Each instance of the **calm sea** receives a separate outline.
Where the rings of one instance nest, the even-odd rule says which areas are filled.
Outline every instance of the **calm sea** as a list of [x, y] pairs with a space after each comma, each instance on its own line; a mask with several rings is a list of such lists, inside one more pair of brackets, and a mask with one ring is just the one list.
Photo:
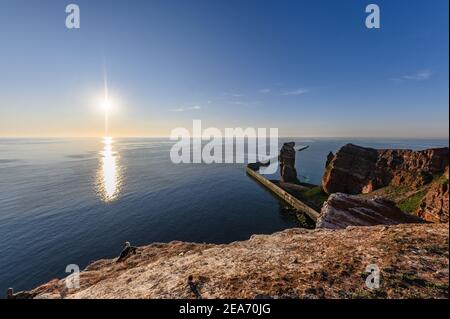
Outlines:
[[[0, 139], [0, 295], [4, 296], [7, 287], [13, 287], [17, 290], [28, 289], [56, 277], [64, 277], [67, 264], [77, 264], [82, 268], [95, 259], [117, 257], [125, 240], [137, 245], [176, 240], [196, 242], [225, 243], [247, 239], [253, 234], [266, 234], [296, 226], [295, 220], [280, 209], [280, 203], [262, 188], [246, 176], [243, 164], [225, 165], [186, 164], [176, 165], [170, 162], [169, 151], [173, 142], [162, 139]], [[378, 148], [404, 148], [419, 149], [448, 146], [448, 140], [349, 140], [305, 139], [291, 138], [299, 145], [310, 145], [309, 149], [298, 154], [297, 168], [302, 180], [319, 184], [327, 154], [348, 142]]]

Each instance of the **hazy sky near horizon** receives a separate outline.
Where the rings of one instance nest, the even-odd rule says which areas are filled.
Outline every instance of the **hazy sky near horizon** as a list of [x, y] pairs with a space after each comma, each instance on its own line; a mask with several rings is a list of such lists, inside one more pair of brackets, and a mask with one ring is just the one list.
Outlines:
[[[104, 69], [107, 74], [109, 91], [114, 104], [110, 116], [110, 131], [113, 136], [168, 136], [174, 127], [192, 128], [192, 119], [201, 119], [204, 127], [278, 127], [281, 136], [372, 137], [449, 137], [449, 86], [448, 0], [399, 0], [395, 1], [329, 0], [259, 0], [148, 0], [121, 1], [91, 0], [46, 0], [40, 1], [0, 0], [0, 136], [98, 136], [103, 134], [103, 112], [99, 106], [103, 91]], [[365, 6], [374, 2], [381, 7], [381, 29], [371, 31], [365, 27]], [[65, 6], [70, 3], [78, 4], [81, 11], [81, 29], [71, 31], [65, 27]]]

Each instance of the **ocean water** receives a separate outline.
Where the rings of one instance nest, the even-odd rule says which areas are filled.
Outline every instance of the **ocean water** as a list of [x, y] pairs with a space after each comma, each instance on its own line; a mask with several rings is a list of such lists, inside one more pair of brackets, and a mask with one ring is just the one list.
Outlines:
[[[92, 261], [102, 258], [111, 258], [119, 255], [124, 240], [136, 245], [177, 240], [196, 242], [225, 243], [247, 239], [253, 234], [267, 234], [297, 226], [296, 221], [282, 210], [278, 200], [245, 175], [245, 164], [172, 164], [169, 153], [173, 142], [163, 139], [0, 139], [0, 297], [10, 286], [17, 290], [28, 289], [54, 278], [64, 277], [67, 264], [76, 264], [83, 268]], [[294, 140], [297, 145], [310, 145], [309, 149], [298, 154], [297, 169], [302, 181], [320, 184], [327, 154], [335, 151], [348, 142], [376, 148], [398, 148], [419, 149], [448, 146], [448, 140], [367, 140], [309, 139], [291, 138], [279, 142]]]

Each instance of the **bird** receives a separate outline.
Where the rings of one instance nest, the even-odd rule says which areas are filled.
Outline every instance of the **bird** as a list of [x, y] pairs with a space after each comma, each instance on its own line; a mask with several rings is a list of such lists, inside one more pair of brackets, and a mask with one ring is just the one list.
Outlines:
[[23, 291], [18, 292], [14, 292], [14, 289], [12, 288], [8, 288], [7, 291], [7, 299], [11, 300], [18, 299], [30, 299], [34, 298], [35, 294]]
[[137, 249], [137, 247], [131, 246], [130, 242], [128, 241], [126, 241], [123, 249], [116, 261], [118, 263], [123, 261], [128, 258], [131, 254], [135, 254]]
[[202, 297], [199, 291], [199, 284], [194, 282], [193, 280], [193, 276], [191, 274], [188, 278], [188, 285], [191, 291], [192, 292], [193, 292], [197, 300], [198, 299], [202, 299]]

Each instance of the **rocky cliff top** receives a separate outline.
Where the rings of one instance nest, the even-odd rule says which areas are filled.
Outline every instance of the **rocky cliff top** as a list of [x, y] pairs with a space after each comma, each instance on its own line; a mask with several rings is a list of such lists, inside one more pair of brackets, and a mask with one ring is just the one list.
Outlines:
[[[254, 235], [250, 240], [223, 245], [198, 244], [175, 242], [164, 244], [154, 244], [139, 248], [136, 254], [119, 264], [112, 260], [100, 260], [88, 266], [81, 274], [80, 289], [64, 290], [64, 280], [54, 280], [29, 292], [36, 298], [134, 298], [194, 298], [195, 294], [188, 284], [188, 277], [192, 276], [191, 286], [204, 298], [251, 298], [260, 297], [283, 298], [394, 298], [425, 297], [448, 298], [449, 263], [448, 254], [448, 224], [410, 224], [406, 225], [366, 227], [352, 227], [342, 230], [315, 230], [293, 229], [270, 235]], [[371, 290], [366, 287], [365, 281], [368, 274], [364, 271], [369, 264], [376, 264], [381, 272], [380, 289]]]

